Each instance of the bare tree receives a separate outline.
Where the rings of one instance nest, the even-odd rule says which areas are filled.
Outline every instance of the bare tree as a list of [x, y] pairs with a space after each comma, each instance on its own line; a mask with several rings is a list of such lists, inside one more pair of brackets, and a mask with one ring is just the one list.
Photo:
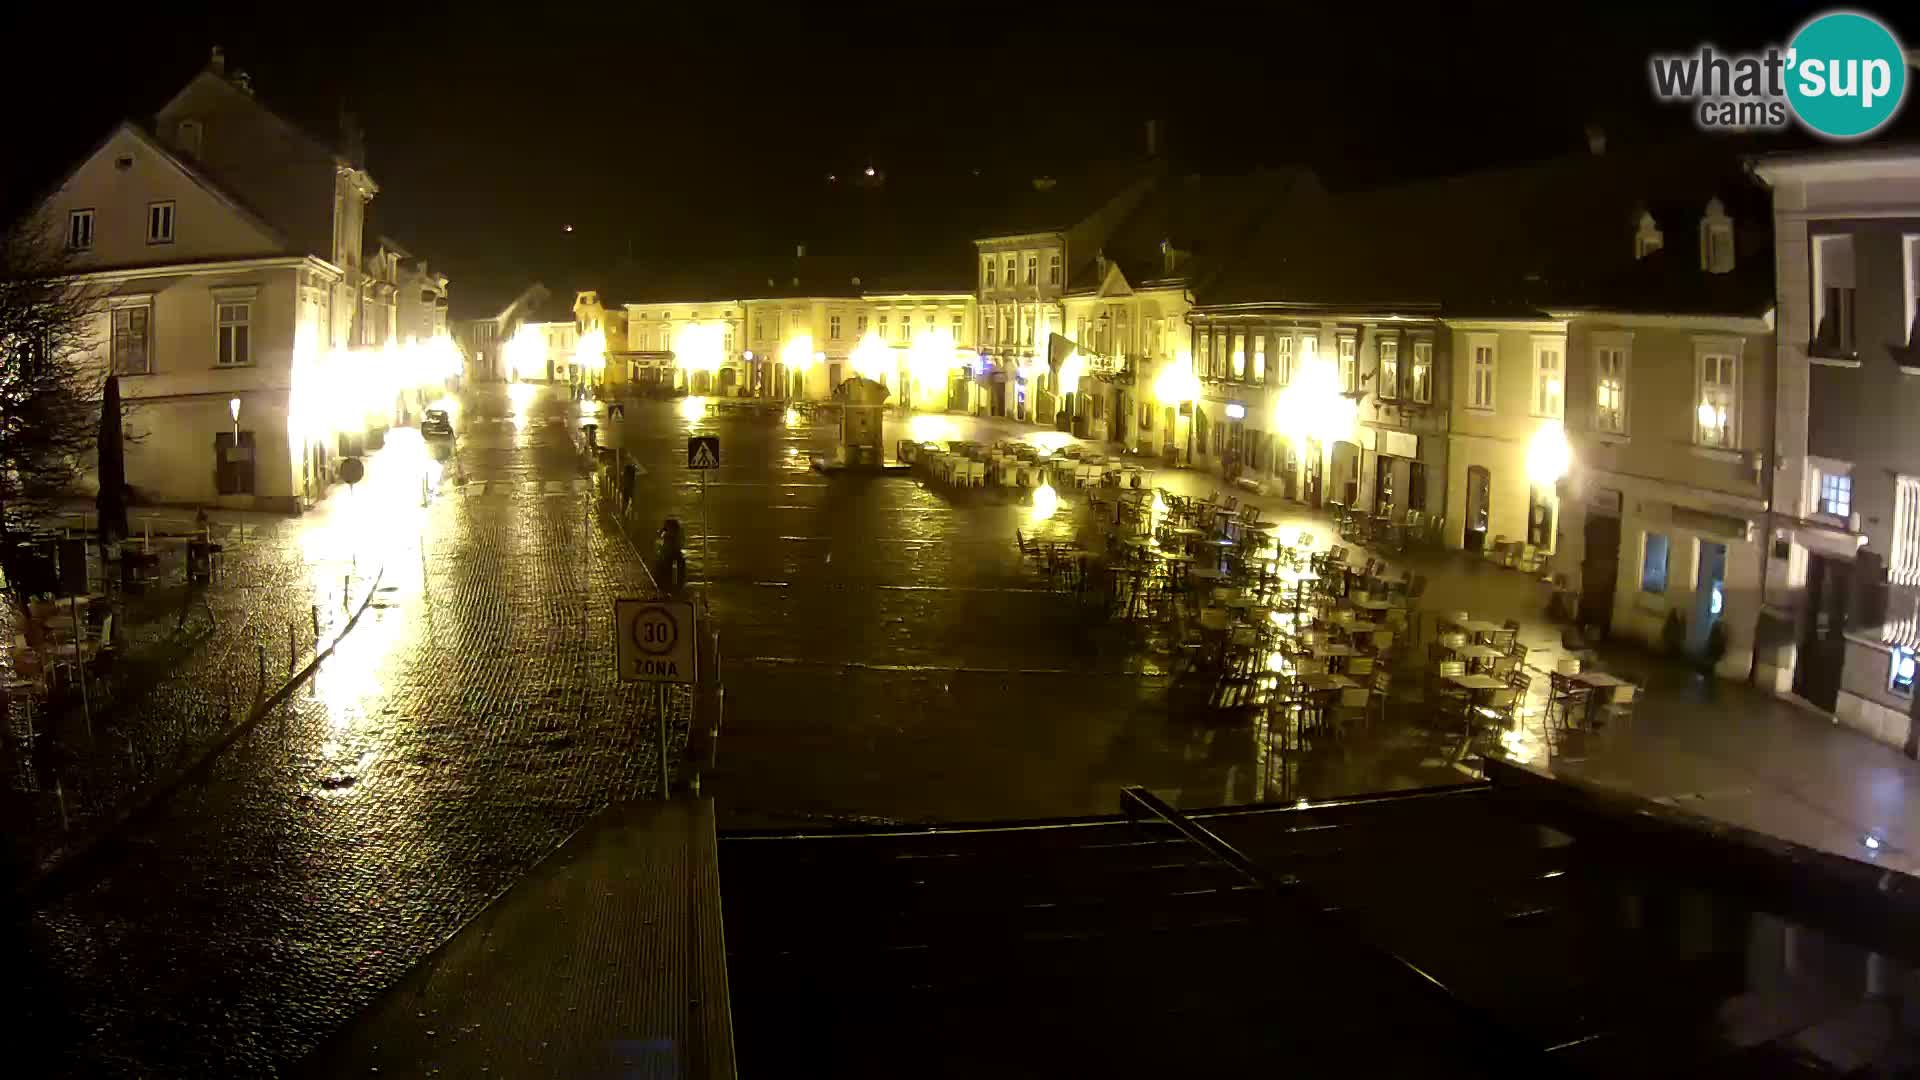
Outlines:
[[97, 315], [102, 309], [102, 290], [76, 279], [63, 237], [46, 218], [27, 218], [0, 234], [0, 569], [5, 571], [9, 588], [20, 587], [21, 541], [52, 511], [61, 498], [71, 496], [90, 463], [98, 435], [102, 389], [107, 372], [92, 357], [98, 341]]

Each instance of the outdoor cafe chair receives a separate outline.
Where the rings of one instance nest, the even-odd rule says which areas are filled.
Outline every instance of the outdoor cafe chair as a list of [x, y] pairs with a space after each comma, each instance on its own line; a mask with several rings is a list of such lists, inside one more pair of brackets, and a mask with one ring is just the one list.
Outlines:
[[1557, 670], [1550, 673], [1549, 714], [1557, 716], [1559, 725], [1563, 728], [1578, 727], [1586, 715], [1592, 700], [1590, 688], [1574, 681], [1571, 677], [1575, 672]]
[[1599, 712], [1602, 722], [1625, 721], [1631, 720], [1638, 694], [1638, 686], [1629, 683], [1605, 689]]

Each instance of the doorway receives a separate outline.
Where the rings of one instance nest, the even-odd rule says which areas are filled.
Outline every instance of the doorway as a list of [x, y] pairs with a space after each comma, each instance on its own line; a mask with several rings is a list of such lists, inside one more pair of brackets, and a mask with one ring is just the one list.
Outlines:
[[1410, 460], [1408, 464], [1407, 506], [1408, 510], [1424, 513], [1427, 509], [1427, 467], [1424, 462]]
[[1555, 499], [1553, 491], [1531, 484], [1529, 494], [1529, 510], [1527, 530], [1527, 543], [1539, 551], [1545, 552], [1553, 548], [1554, 533]]
[[1394, 512], [1394, 458], [1381, 454], [1376, 454], [1374, 513], [1376, 517], [1386, 516], [1391, 517]]
[[1584, 527], [1584, 556], [1581, 566], [1581, 590], [1578, 613], [1578, 625], [1599, 627], [1603, 637], [1610, 629], [1619, 569], [1619, 552], [1622, 531], [1620, 518], [1589, 512]]
[[1304, 472], [1305, 499], [1312, 508], [1320, 509], [1323, 503], [1324, 467], [1323, 452], [1317, 439], [1308, 439], [1306, 449], [1306, 466]]
[[1832, 712], [1836, 705], [1845, 650], [1844, 632], [1848, 615], [1852, 566], [1850, 562], [1812, 554], [1808, 562], [1806, 597], [1794, 682], [1794, 693], [1817, 707]]
[[1464, 542], [1465, 550], [1472, 552], [1484, 552], [1486, 545], [1490, 512], [1490, 470], [1480, 466], [1470, 466], [1467, 471], [1466, 507]]
[[1727, 553], [1726, 544], [1702, 540], [1698, 544], [1695, 593], [1688, 637], [1688, 649], [1697, 655], [1703, 653], [1712, 627], [1720, 621], [1724, 608], [1724, 588]]

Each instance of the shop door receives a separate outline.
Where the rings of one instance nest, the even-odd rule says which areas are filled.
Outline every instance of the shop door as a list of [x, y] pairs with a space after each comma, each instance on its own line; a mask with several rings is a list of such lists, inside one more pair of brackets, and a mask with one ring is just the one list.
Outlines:
[[1483, 467], [1473, 465], [1467, 471], [1466, 512], [1464, 538], [1465, 550], [1479, 552], [1485, 551], [1490, 513], [1490, 471]]
[[1817, 707], [1830, 712], [1835, 708], [1845, 650], [1844, 637], [1851, 586], [1851, 563], [1818, 555], [1809, 558], [1806, 594], [1794, 687], [1795, 693]]
[[1306, 501], [1315, 509], [1319, 509], [1323, 502], [1324, 463], [1322, 452], [1316, 439], [1307, 441], [1306, 462], [1304, 480]]
[[1394, 508], [1394, 457], [1376, 454], [1374, 513], [1375, 517], [1392, 515]]
[[1618, 576], [1621, 535], [1621, 518], [1589, 513], [1585, 523], [1584, 560], [1581, 566], [1581, 591], [1577, 621], [1583, 626], [1599, 626], [1604, 634], [1610, 627]]
[[1408, 461], [1407, 508], [1411, 511], [1425, 512], [1427, 508], [1427, 466], [1421, 461]]

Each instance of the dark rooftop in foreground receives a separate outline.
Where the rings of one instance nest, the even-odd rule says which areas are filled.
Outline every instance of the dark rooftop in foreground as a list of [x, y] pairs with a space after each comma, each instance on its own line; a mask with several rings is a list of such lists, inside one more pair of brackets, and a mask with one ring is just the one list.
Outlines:
[[628, 804], [581, 832], [305, 1064], [308, 1074], [395, 1073], [609, 1075], [733, 1076], [735, 1052], [746, 1074], [790, 1077], [1291, 1075], [1817, 1077], [1920, 1067], [1920, 1048], [1897, 1016], [1920, 946], [1915, 886], [1888, 883], [1878, 870], [1491, 762], [1495, 782], [1308, 804], [1178, 812], [1131, 788], [1128, 817], [714, 837], [710, 803]]

